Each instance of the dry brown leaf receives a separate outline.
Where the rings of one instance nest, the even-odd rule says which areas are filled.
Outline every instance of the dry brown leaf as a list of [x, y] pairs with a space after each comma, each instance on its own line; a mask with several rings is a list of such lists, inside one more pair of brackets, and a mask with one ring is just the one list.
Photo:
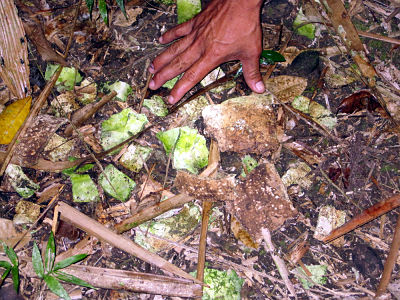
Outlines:
[[291, 76], [285, 75], [275, 77], [265, 80], [264, 82], [266, 89], [276, 96], [281, 102], [286, 103], [290, 102], [297, 96], [301, 95], [307, 87], [307, 79], [300, 77]]
[[364, 59], [359, 55], [355, 55], [353, 58], [355, 62], [358, 66], [359, 67], [362, 74], [367, 77], [371, 79], [375, 77], [377, 75], [374, 68], [369, 62]]
[[[12, 221], [7, 219], [0, 218], [0, 240], [5, 242], [9, 247], [14, 247], [18, 240], [22, 237], [23, 233], [18, 233], [16, 230]], [[30, 241], [31, 237], [30, 233], [28, 232], [18, 245], [17, 248], [18, 249], [22, 248], [25, 245]]]
[[141, 14], [143, 10], [141, 7], [137, 7], [135, 8], [131, 8], [126, 10], [126, 13], [128, 18], [127, 20], [121, 10], [118, 10], [117, 15], [114, 22], [113, 21], [114, 25], [115, 25], [123, 27], [128, 27], [132, 25], [136, 20], [137, 16]]

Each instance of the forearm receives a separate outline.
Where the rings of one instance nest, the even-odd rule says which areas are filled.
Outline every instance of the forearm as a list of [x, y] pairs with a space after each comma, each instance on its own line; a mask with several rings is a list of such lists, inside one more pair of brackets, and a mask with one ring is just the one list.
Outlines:
[[245, 9], [260, 9], [264, 1], [265, 0], [225, 0], [228, 1], [233, 1], [237, 2]]

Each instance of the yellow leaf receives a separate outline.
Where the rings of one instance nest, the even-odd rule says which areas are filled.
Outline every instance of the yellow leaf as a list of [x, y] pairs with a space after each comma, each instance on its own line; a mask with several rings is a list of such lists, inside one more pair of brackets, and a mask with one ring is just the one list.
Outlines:
[[32, 99], [31, 96], [18, 100], [6, 107], [0, 115], [0, 144], [9, 144], [25, 120], [29, 113]]

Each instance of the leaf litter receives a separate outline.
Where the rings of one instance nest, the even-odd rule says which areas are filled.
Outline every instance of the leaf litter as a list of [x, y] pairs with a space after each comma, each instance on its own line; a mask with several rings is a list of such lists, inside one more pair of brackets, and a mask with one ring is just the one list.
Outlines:
[[[123, 18], [120, 9], [111, 8], [118, 16], [118, 27], [106, 27], [101, 19], [80, 19], [82, 30], [75, 36], [70, 58], [81, 72], [74, 71], [74, 81], [67, 85], [74, 99], [61, 103], [71, 103], [72, 110], [53, 116], [54, 108], [44, 106], [37, 120], [21, 138], [12, 159], [13, 163], [21, 166], [28, 179], [41, 188], [31, 191], [30, 201], [35, 202], [47, 187], [61, 182], [67, 185], [58, 197], [70, 203], [76, 196], [76, 187], [66, 176], [53, 171], [98, 160], [94, 168], [71, 174], [87, 180], [92, 192], [79, 192], [80, 196], [87, 195], [96, 202], [74, 204], [88, 216], [111, 227], [137, 215], [146, 222], [136, 229], [134, 220], [124, 236], [134, 240], [141, 234], [142, 241], [158, 241], [154, 250], [187, 273], [196, 270], [199, 241], [200, 218], [187, 215], [181, 206], [200, 208], [202, 202], [212, 201], [215, 213], [210, 216], [205, 259], [218, 279], [226, 277], [237, 287], [242, 299], [282, 298], [287, 290], [296, 292], [298, 298], [334, 298], [372, 296], [377, 289], [383, 269], [378, 267], [369, 274], [368, 260], [382, 266], [390, 247], [396, 222], [396, 214], [388, 212], [398, 204], [389, 197], [399, 192], [398, 131], [390, 119], [399, 120], [398, 68], [400, 56], [397, 48], [390, 49], [384, 38], [400, 22], [396, 16], [386, 20], [394, 8], [386, 3], [351, 3], [351, 19], [362, 37], [366, 27], [383, 38], [380, 44], [368, 38], [361, 39], [368, 52], [366, 57], [357, 46], [354, 35], [343, 36], [345, 46], [352, 49], [353, 62], [337, 50], [348, 51], [342, 44], [335, 45], [333, 31], [321, 23], [306, 31], [306, 36], [296, 35], [289, 39], [298, 10], [283, 0], [275, 0], [265, 5], [262, 17], [265, 40], [276, 42], [270, 48], [284, 49], [284, 43], [278, 44], [278, 35], [290, 43], [282, 52], [288, 63], [277, 64], [270, 77], [264, 79], [270, 95], [237, 97], [250, 94], [241, 77], [226, 90], [211, 90], [202, 98], [186, 104], [179, 112], [163, 117], [151, 113], [165, 110], [150, 108], [148, 100], [143, 111], [135, 111], [141, 99], [165, 96], [165, 89], [150, 93], [143, 89], [147, 78], [145, 71], [150, 61], [162, 48], [154, 42], [160, 31], [177, 21], [169, 6], [160, 5], [157, 9], [143, 2], [127, 3], [127, 12], [137, 19], [129, 26], [122, 23]], [[215, 174], [197, 175], [175, 170], [178, 161], [166, 154], [156, 133], [187, 126], [205, 137], [203, 146], [209, 148], [212, 138], [218, 142], [221, 159]], [[189, 291], [198, 292], [198, 288], [169, 278], [156, 278], [163, 268], [142, 261], [111, 237], [111, 233], [104, 231], [106, 241], [114, 246], [111, 251], [105, 243], [84, 264], [92, 265], [96, 262], [107, 275], [127, 268], [139, 273], [102, 277], [97, 286], [111, 288], [105, 283], [114, 278], [146, 278], [146, 273], [175, 290], [175, 294], [165, 288], [165, 295], [182, 296]], [[65, 132], [65, 119], [76, 107], [80, 96], [78, 75], [97, 84], [97, 99], [102, 98], [107, 91], [100, 86], [109, 82], [125, 82], [128, 93], [116, 101], [110, 101], [94, 109], [93, 116], [76, 123], [76, 127], [91, 125], [89, 132], [82, 129], [81, 139], [74, 129]], [[377, 204], [389, 199], [374, 207], [374, 217], [386, 213], [385, 218], [377, 219], [342, 237], [344, 244], [324, 244], [312, 236], [317, 230], [343, 223], [342, 211], [351, 219], [373, 204]], [[61, 50], [74, 14], [72, 7], [63, 8], [63, 14], [59, 14], [56, 3], [49, 3], [52, 12], [45, 17], [46, 37]], [[16, 206], [21, 197], [12, 186], [8, 175], [3, 175], [0, 194], [5, 207]], [[292, 60], [307, 59], [308, 55], [298, 56], [305, 49], [318, 52], [320, 59], [315, 67], [290, 73]], [[319, 21], [327, 15], [320, 7], [311, 9], [306, 3], [302, 20]], [[305, 245], [294, 265], [281, 259], [298, 245]], [[122, 183], [131, 187], [121, 194], [113, 182], [114, 173], [124, 174]], [[46, 70], [46, 58], [39, 49], [31, 53], [30, 60], [37, 60], [42, 70]], [[120, 112], [129, 112], [117, 123], [128, 127], [101, 126]], [[271, 231], [275, 252], [264, 251], [267, 242], [262, 227]], [[37, 240], [47, 240], [49, 226], [40, 222], [40, 230], [33, 236]], [[161, 236], [161, 232], [153, 229], [162, 218], [171, 218], [168, 227], [159, 227], [172, 235]], [[308, 99], [305, 109], [294, 110], [293, 101], [298, 95]], [[83, 290], [84, 297], [104, 297], [106, 290]], [[123, 162], [128, 154], [140, 156], [140, 167]], [[143, 112], [143, 122], [137, 126], [131, 126], [129, 117]], [[153, 288], [142, 289], [127, 283], [128, 289], [141, 293], [161, 291]], [[395, 295], [398, 279], [394, 272], [388, 289]], [[99, 153], [91, 158], [82, 141], [89, 141], [89, 145]], [[233, 62], [220, 67], [226, 75], [235, 67]], [[55, 132], [65, 139], [48, 146]], [[125, 291], [112, 291], [116, 298], [129, 298]], [[271, 8], [283, 18], [283, 24], [268, 13]], [[328, 208], [331, 212], [322, 225], [318, 220]], [[74, 224], [90, 234], [90, 226], [83, 226], [76, 218]], [[150, 220], [158, 216], [157, 209], [173, 215]], [[24, 291], [26, 297], [34, 297], [40, 290]], [[148, 192], [142, 192], [151, 181], [158, 183]], [[81, 269], [74, 276], [90, 281]], [[34, 102], [40, 89], [32, 84]], [[351, 23], [345, 23], [342, 30], [352, 32]], [[101, 154], [101, 144], [114, 155]], [[381, 22], [374, 25], [370, 10]], [[71, 139], [74, 145], [67, 152], [60, 145], [71, 145]], [[195, 174], [207, 165], [203, 163], [196, 169], [191, 169]], [[103, 173], [102, 168], [116, 170], [111, 174]], [[375, 86], [376, 74], [371, 65], [376, 66], [379, 77]], [[250, 153], [256, 162], [246, 164]], [[243, 280], [231, 278], [232, 270]], [[60, 146], [58, 155], [49, 151]], [[133, 146], [143, 152], [132, 154]], [[334, 14], [334, 28], [340, 28]], [[176, 234], [173, 224], [183, 230]], [[72, 212], [62, 206], [65, 215]], [[178, 145], [174, 140], [170, 150]], [[128, 137], [130, 143], [121, 145]], [[100, 189], [100, 175], [104, 191]], [[280, 272], [287, 268], [287, 276]], [[110, 25], [115, 21], [110, 14]], [[0, 162], [5, 156], [0, 151]], [[328, 5], [338, 5], [334, 0]], [[49, 103], [55, 99], [51, 94]]]

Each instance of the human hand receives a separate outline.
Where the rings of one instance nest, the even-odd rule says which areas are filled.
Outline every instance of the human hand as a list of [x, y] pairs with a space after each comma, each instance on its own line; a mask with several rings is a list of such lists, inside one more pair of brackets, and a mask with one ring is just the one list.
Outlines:
[[263, 0], [213, 0], [204, 10], [192, 19], [173, 28], [162, 35], [159, 40], [163, 44], [169, 43], [179, 38], [182, 38], [170, 45], [165, 51], [155, 58], [148, 71], [154, 74], [148, 88], [155, 90], [159, 88], [167, 81], [184, 72], [182, 77], [171, 90], [168, 102], [172, 104], [177, 102], [193, 87], [212, 70], [224, 62], [238, 59], [242, 63], [244, 77], [248, 85], [254, 92], [262, 93], [265, 89], [259, 69], [259, 59], [262, 49], [261, 39], [262, 35], [260, 23], [260, 11]]

